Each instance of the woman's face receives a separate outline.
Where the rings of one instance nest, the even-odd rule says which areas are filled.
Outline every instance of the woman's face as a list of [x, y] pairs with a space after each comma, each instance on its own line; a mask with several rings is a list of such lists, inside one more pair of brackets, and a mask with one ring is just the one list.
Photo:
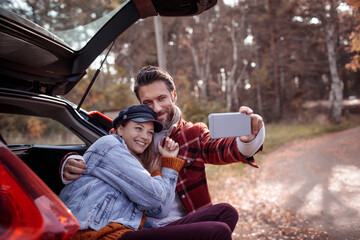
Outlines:
[[130, 120], [125, 123], [125, 126], [119, 125], [119, 126], [117, 130], [117, 134], [120, 135], [125, 142], [130, 151], [131, 151], [135, 154], [139, 154], [143, 153], [145, 149], [149, 146], [153, 139], [154, 131], [154, 126], [153, 122], [148, 122], [138, 123]]

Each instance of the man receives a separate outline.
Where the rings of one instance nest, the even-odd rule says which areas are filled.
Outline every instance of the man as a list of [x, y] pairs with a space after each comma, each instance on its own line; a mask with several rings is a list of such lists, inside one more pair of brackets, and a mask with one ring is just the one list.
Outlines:
[[[189, 213], [195, 212], [205, 207], [212, 205], [207, 183], [205, 169], [205, 163], [215, 164], [219, 165], [240, 162], [256, 167], [253, 156], [257, 151], [261, 150], [265, 135], [264, 125], [261, 116], [254, 114], [250, 108], [246, 107], [240, 107], [239, 112], [251, 115], [251, 120], [252, 132], [250, 136], [245, 136], [233, 138], [211, 139], [207, 126], [203, 123], [199, 123], [193, 124], [182, 119], [182, 115], [180, 109], [175, 105], [177, 98], [177, 94], [173, 80], [169, 73], [158, 67], [148, 66], [141, 69], [138, 74], [135, 82], [134, 91], [141, 104], [146, 105], [153, 109], [157, 116], [158, 121], [162, 123], [164, 127], [163, 131], [155, 135], [154, 145], [157, 146], [157, 142], [165, 136], [168, 136], [178, 143], [180, 147], [178, 157], [186, 161], [179, 175], [176, 189], [177, 196], [173, 203], [171, 212], [166, 218], [153, 220], [158, 222], [159, 226], [164, 226], [174, 221], [179, 219]], [[85, 163], [71, 159], [63, 166], [63, 178], [64, 182], [76, 179], [81, 175], [85, 168]]]

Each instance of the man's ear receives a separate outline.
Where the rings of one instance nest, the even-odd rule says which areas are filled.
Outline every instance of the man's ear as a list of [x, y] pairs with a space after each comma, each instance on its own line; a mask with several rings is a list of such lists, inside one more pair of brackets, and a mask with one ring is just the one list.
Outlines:
[[172, 99], [174, 104], [177, 100], [177, 94], [176, 90], [173, 90], [172, 95]]

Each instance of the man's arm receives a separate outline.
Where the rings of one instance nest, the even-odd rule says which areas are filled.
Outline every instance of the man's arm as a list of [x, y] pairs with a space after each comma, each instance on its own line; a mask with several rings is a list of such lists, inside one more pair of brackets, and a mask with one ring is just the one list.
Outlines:
[[245, 142], [241, 141], [241, 137], [236, 138], [237, 146], [241, 154], [245, 157], [250, 157], [252, 156], [260, 150], [263, 144], [265, 137], [265, 128], [264, 124], [263, 124], [260, 130], [254, 139], [250, 142]]
[[66, 154], [63, 158], [60, 163], [60, 175], [61, 179], [64, 184], [67, 184], [74, 180], [78, 179], [85, 171], [87, 167], [84, 160], [83, 161], [83, 157], [75, 152], [71, 152], [71, 153]]
[[[84, 161], [82, 156], [75, 152], [70, 152], [63, 157], [60, 163], [59, 173], [61, 179], [64, 184], [67, 184], [79, 178], [85, 171], [87, 167], [87, 166]], [[116, 132], [114, 128], [110, 128], [109, 134], [113, 134]]]
[[262, 145], [264, 141], [265, 133], [265, 129], [262, 118], [259, 114], [254, 114], [252, 110], [248, 107], [242, 106], [239, 110], [239, 112], [244, 113], [251, 115], [251, 135], [242, 137], [213, 139], [210, 139], [209, 131], [206, 125], [201, 126], [199, 123], [201, 134], [201, 138], [200, 142], [205, 163], [207, 163], [219, 165], [232, 163], [237, 162], [242, 162], [246, 164], [250, 164], [251, 166], [258, 167], [254, 161], [253, 156], [256, 152], [262, 150]]

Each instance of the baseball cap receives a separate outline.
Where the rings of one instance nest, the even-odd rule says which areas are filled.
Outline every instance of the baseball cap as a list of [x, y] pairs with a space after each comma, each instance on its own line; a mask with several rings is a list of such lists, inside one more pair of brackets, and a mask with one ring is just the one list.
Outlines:
[[154, 111], [149, 107], [145, 105], [136, 105], [129, 107], [119, 112], [119, 114], [113, 121], [113, 127], [116, 129], [119, 125], [124, 123], [129, 120], [140, 123], [143, 122], [150, 122], [150, 121], [154, 123], [154, 131], [156, 132], [160, 132], [163, 128], [162, 124], [158, 121], [156, 119], [156, 115]]

